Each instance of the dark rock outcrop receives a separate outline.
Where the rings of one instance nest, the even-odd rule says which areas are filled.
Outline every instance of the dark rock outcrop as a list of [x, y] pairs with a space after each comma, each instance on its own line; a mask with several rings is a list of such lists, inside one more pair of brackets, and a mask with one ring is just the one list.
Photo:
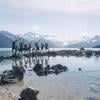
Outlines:
[[36, 90], [32, 90], [34, 89], [27, 87], [29, 88], [24, 89], [20, 94], [20, 96], [19, 100], [37, 100], [37, 94], [40, 92]]
[[54, 64], [51, 68], [50, 65], [48, 65], [44, 68], [42, 64], [36, 64], [34, 68], [33, 69], [34, 72], [39, 76], [45, 76], [49, 74], [54, 74], [52, 73], [56, 74], [60, 74], [59, 73], [67, 71], [69, 69], [67, 67], [60, 64], [55, 65]]
[[0, 83], [2, 84], [6, 84], [12, 82], [12, 79], [14, 81], [16, 79], [19, 81], [23, 79], [25, 71], [23, 67], [15, 67], [14, 65], [13, 70], [7, 70], [2, 73]]

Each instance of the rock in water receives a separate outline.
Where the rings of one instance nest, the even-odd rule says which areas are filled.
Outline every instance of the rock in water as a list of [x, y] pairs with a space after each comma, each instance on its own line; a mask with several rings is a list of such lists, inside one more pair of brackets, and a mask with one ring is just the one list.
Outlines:
[[82, 71], [82, 68], [78, 68], [79, 71]]
[[31, 89], [33, 88], [28, 87], [21, 92], [19, 100], [37, 100], [37, 95], [39, 92], [39, 91]]
[[36, 72], [40, 72], [39, 71], [43, 70], [43, 68], [42, 64], [38, 64], [40, 63], [36, 64], [34, 68], [32, 69]]
[[52, 70], [58, 70], [67, 71], [69, 69], [67, 67], [60, 64], [57, 64], [52, 66]]

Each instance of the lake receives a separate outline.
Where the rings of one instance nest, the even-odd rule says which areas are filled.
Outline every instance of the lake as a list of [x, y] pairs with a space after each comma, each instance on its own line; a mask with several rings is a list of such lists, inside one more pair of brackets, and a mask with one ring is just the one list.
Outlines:
[[[21, 90], [28, 86], [32, 87], [33, 89], [38, 90], [40, 91], [38, 96], [38, 100], [100, 100], [100, 57], [94, 57], [96, 56], [88, 57], [82, 57], [68, 56], [70, 57], [64, 56], [50, 57], [44, 56], [46, 57], [28, 57], [30, 58], [23, 57], [22, 59], [18, 60], [4, 60], [0, 61], [0, 70], [1, 74], [4, 70], [8, 70], [13, 68], [11, 67], [15, 65], [19, 66], [23, 66], [26, 72], [25, 72], [23, 81], [19, 82], [15, 84], [11, 85], [2, 86], [3, 88], [7, 87], [13, 93], [17, 95], [21, 92]], [[61, 64], [68, 67], [68, 71], [57, 74], [51, 74], [39, 76], [33, 70], [33, 68], [37, 62], [42, 64], [44, 67], [49, 64], [50, 66], [58, 64]], [[11, 49], [1, 49], [0, 51], [0, 55], [11, 55]], [[79, 71], [78, 68], [82, 68], [82, 71]], [[55, 49], [53, 49], [51, 50], [55, 50]], [[98, 50], [96, 49], [95, 49], [93, 50]], [[15, 88], [17, 89], [14, 89]]]

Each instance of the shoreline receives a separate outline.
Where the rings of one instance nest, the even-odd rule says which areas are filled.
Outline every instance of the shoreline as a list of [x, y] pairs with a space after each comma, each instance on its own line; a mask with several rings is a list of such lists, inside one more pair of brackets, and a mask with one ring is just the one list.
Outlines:
[[28, 57], [33, 56], [31, 57], [40, 56], [73, 56], [80, 57], [84, 56], [88, 57], [95, 56], [100, 56], [100, 50], [96, 51], [92, 50], [57, 50], [59, 51], [55, 51], [41, 52], [30, 53], [19, 55], [5, 56], [0, 56], [0, 60], [7, 59], [15, 59], [13, 58], [17, 59], [21, 59], [23, 56]]

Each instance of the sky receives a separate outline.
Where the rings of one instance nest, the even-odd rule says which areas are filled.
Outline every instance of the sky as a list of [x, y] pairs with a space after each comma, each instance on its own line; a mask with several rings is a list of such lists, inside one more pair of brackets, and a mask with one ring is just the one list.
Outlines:
[[33, 32], [41, 34], [47, 34], [51, 35], [54, 34], [54, 35], [66, 37], [68, 39], [80, 39], [80, 37], [87, 36], [91, 37], [92, 36], [99, 34], [100, 34], [100, 0], [0, 0], [0, 30], [5, 30], [11, 32], [15, 34], [21, 34], [29, 32]]

